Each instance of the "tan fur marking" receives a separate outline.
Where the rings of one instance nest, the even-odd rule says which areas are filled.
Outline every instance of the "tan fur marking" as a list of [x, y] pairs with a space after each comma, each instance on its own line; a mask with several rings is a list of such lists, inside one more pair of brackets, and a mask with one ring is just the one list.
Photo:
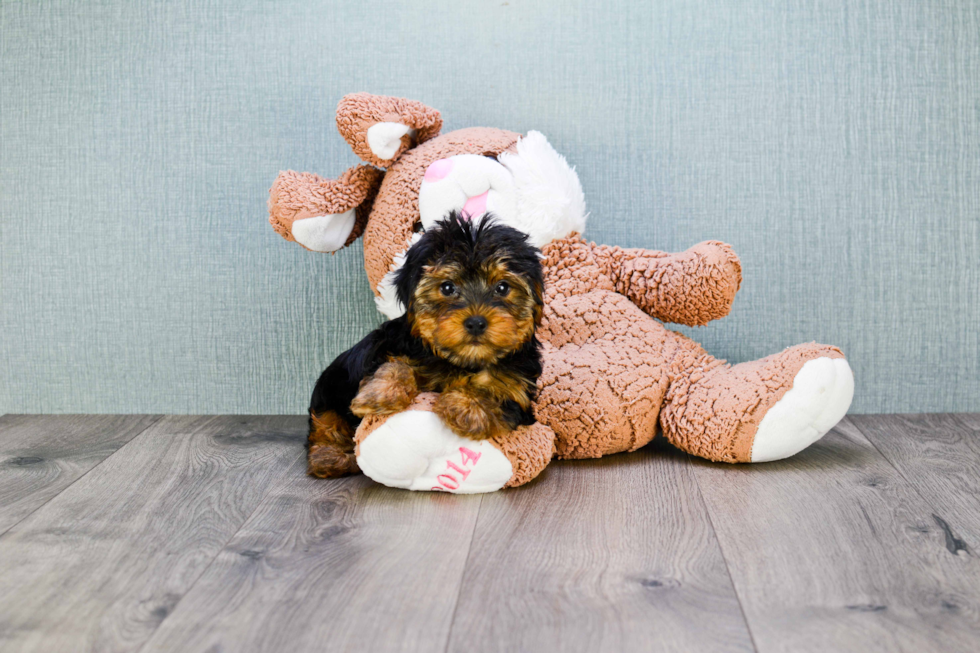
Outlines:
[[348, 423], [332, 410], [321, 414], [311, 413], [311, 429], [309, 435], [308, 474], [322, 478], [331, 478], [359, 473], [359, 469], [354, 453], [353, 431]]
[[[481, 267], [481, 281], [487, 292], [501, 281], [507, 281], [512, 288], [508, 296], [495, 300], [503, 306], [484, 303], [470, 304], [458, 309], [452, 306], [458, 299], [445, 297], [440, 290], [446, 280], [462, 287], [461, 270], [452, 264], [425, 267], [423, 276], [416, 288], [408, 314], [413, 333], [430, 344], [438, 355], [456, 365], [467, 367], [490, 365], [521, 347], [533, 334], [541, 315], [541, 307], [537, 303], [526, 280], [509, 272], [504, 261], [494, 259]], [[465, 320], [475, 315], [483, 316], [487, 321], [487, 331], [477, 338], [469, 334], [464, 325]]]
[[402, 359], [396, 359], [380, 366], [374, 374], [362, 382], [359, 392], [351, 404], [351, 412], [360, 417], [391, 414], [404, 410], [412, 401], [418, 393], [418, 389], [413, 368]]
[[433, 410], [450, 429], [462, 437], [478, 440], [483, 440], [503, 435], [511, 431], [499, 415], [499, 405], [489, 401], [487, 397], [469, 393], [463, 390], [449, 390], [441, 393], [435, 403]]

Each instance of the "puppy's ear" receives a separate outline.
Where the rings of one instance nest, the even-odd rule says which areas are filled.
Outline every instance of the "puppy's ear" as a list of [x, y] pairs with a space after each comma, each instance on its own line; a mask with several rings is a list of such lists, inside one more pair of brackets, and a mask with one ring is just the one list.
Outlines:
[[529, 243], [527, 235], [520, 232], [510, 227], [499, 225], [495, 227], [500, 233], [502, 242], [506, 243], [509, 261], [509, 267], [511, 271], [526, 280], [534, 303], [534, 310], [535, 324], [540, 325], [543, 313], [544, 276], [540, 250]]
[[543, 298], [544, 292], [543, 273], [541, 270], [540, 262], [536, 261], [536, 272], [531, 272], [530, 277], [530, 284], [532, 292], [532, 296], [534, 301], [534, 321], [536, 326], [540, 326], [543, 315]]
[[355, 153], [366, 162], [379, 167], [385, 168], [392, 164], [404, 151], [437, 135], [442, 127], [442, 120], [439, 112], [417, 101], [394, 97], [373, 95], [366, 93], [357, 93], [344, 96], [338, 104], [336, 118], [338, 129]]
[[539, 280], [534, 280], [531, 284], [533, 298], [535, 303], [534, 310], [534, 324], [540, 327], [543, 315], [543, 283]]
[[397, 272], [394, 283], [398, 300], [407, 310], [411, 309], [412, 298], [419, 283], [424, 273], [424, 268], [434, 255], [436, 246], [433, 230], [423, 235], [421, 239], [409, 248], [405, 256], [405, 260]]

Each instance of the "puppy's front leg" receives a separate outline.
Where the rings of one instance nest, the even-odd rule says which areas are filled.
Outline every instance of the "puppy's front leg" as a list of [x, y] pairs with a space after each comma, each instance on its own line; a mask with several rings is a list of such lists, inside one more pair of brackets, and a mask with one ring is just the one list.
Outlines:
[[351, 412], [361, 418], [371, 415], [385, 415], [400, 412], [409, 406], [419, 392], [413, 368], [404, 361], [396, 359], [381, 365], [375, 373], [363, 381], [350, 407]]
[[500, 413], [500, 404], [489, 397], [470, 388], [443, 391], [434, 403], [433, 410], [451, 430], [460, 436], [476, 440], [488, 439], [507, 432], [511, 429], [505, 424]]

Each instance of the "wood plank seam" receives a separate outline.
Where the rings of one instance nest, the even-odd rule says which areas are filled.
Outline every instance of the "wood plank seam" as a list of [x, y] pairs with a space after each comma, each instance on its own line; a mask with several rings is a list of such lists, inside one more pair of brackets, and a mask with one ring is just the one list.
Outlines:
[[[230, 536], [238, 532], [246, 516], [253, 514], [276, 480], [303, 463], [299, 417], [186, 416], [166, 417], [139, 433], [119, 457], [107, 456], [109, 462], [80, 486], [75, 486], [0, 540], [11, 571], [0, 575], [0, 596], [10, 599], [9, 587], [22, 592], [21, 598], [0, 609], [0, 640], [24, 643], [24, 650], [55, 650], [65, 641], [71, 649], [139, 651], [147, 641], [137, 641], [154, 633], [185, 593], [184, 586], [195, 584]], [[64, 556], [38, 555], [36, 551], [59, 546], [68, 530], [61, 526], [83, 512], [76, 544]], [[55, 610], [62, 610], [50, 628], [32, 626]], [[90, 512], [84, 509], [86, 492], [101, 499]], [[42, 579], [54, 579], [55, 589], [37, 586]], [[89, 579], [96, 579], [97, 593], [85, 587]], [[113, 529], [115, 521], [132, 528]], [[57, 594], [57, 602], [46, 599], [46, 594]]]
[[[969, 432], [974, 433], [980, 436], [980, 431], [973, 420], [977, 420], [980, 419], [980, 413], [947, 413], [956, 422]], [[978, 456], [980, 456], [980, 449], [974, 449], [978, 452]], [[978, 444], [980, 444], [980, 440], [977, 440]]]
[[[725, 469], [704, 462], [694, 466], [696, 478], [705, 477], [706, 484], [701, 489], [732, 576], [738, 578], [736, 592], [746, 615], [750, 615], [752, 636], [759, 651], [804, 650], [923, 650], [977, 651], [976, 594], [978, 571], [975, 557], [953, 553], [959, 546], [933, 518], [934, 506], [943, 502], [927, 485], [920, 489], [908, 479], [915, 478], [914, 467], [904, 473], [847, 417], [827, 437], [797, 458], [758, 469]], [[885, 450], [901, 435], [898, 428], [883, 429], [878, 421], [868, 421]], [[910, 454], [904, 449], [899, 459], [904, 461]]]
[[[477, 518], [480, 498], [452, 497], [385, 488], [360, 475], [325, 482], [305, 475], [305, 462], [301, 457], [291, 472], [280, 481], [201, 578], [141, 651], [322, 650], [326, 641], [331, 651], [382, 650], [439, 651], [448, 630], [457, 598], [449, 586], [459, 583], [469, 550], [462, 547]], [[463, 529], [452, 530], [461, 518], [470, 521]], [[289, 612], [278, 616], [277, 609]]]
[[499, 653], [519, 650], [606, 651], [689, 651], [707, 650], [756, 651], [747, 626], [690, 472], [687, 456], [661, 441], [664, 451], [654, 446], [626, 455], [562, 463], [545, 478], [511, 493], [485, 496], [453, 625], [448, 651]]
[[[94, 470], [103, 464], [107, 460], [118, 453], [122, 449], [127, 446], [142, 435], [150, 428], [156, 424], [166, 416], [162, 414], [155, 415], [151, 414], [146, 416], [150, 421], [145, 428], [136, 433], [124, 444], [72, 481], [60, 491], [56, 494], [52, 496], [19, 519], [15, 522], [10, 524], [0, 532], [0, 537], [55, 499], [80, 480], [84, 478]], [[10, 415], [13, 416], [18, 414], [3, 414], [0, 418]]]
[[[713, 534], [722, 556], [730, 584], [738, 601], [740, 612], [754, 650], [758, 652], [759, 650], [751, 624], [746, 614], [741, 594], [738, 586], [735, 582], [730, 567], [729, 558], [725, 551], [724, 545], [716, 530], [713, 517], [707, 502], [705, 501], [698, 477], [689, 467], [688, 472], [693, 479], [698, 491], [698, 499], [703, 507]], [[693, 461], [693, 457], [689, 454], [684, 453], [687, 459]]]
[[448, 628], [446, 632], [445, 643], [443, 647], [443, 653], [447, 653], [452, 640], [452, 635], [455, 623], [459, 602], [463, 587], [463, 582], [473, 549], [473, 544], [484, 506], [483, 496], [481, 495], [476, 518], [472, 529], [470, 535], [468, 546], [467, 555], [463, 565], [456, 593], [453, 609]]
[[[198, 583], [206, 574], [221, 554], [241, 531], [249, 521], [262, 506], [264, 502], [278, 485], [272, 482], [260, 500], [256, 502], [255, 507], [241, 523], [236, 531], [230, 535], [207, 564], [201, 570], [163, 619], [159, 622], [137, 651], [140, 653], [152, 642], [153, 636], [176, 611], [180, 604], [193, 590]], [[300, 455], [285, 468], [291, 469], [298, 464], [298, 460], [307, 458], [305, 448]]]
[[[897, 464], [877, 445], [875, 441], [861, 425], [860, 421], [850, 420], [850, 422], [861, 434], [889, 466], [894, 470], [931, 510], [931, 516], [933, 520], [943, 533], [946, 543], [946, 548], [951, 554], [956, 555], [961, 551], [970, 556], [975, 556], [974, 551], [966, 542], [955, 535], [948, 523], [941, 515], [942, 511], [922, 492], [917, 484], [905, 474], [901, 466]], [[962, 420], [956, 418], [957, 422], [969, 428]]]

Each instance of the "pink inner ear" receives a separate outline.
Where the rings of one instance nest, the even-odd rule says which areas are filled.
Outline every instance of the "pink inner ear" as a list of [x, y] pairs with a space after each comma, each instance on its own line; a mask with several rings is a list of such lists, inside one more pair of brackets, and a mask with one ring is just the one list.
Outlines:
[[453, 161], [449, 159], [439, 159], [430, 164], [426, 170], [424, 177], [424, 181], [429, 182], [436, 182], [446, 177], [451, 171], [454, 165]]
[[467, 200], [462, 209], [462, 216], [466, 218], [471, 218], [475, 216], [478, 216], [486, 212], [487, 200], [489, 190], [479, 195], [471, 197]]

